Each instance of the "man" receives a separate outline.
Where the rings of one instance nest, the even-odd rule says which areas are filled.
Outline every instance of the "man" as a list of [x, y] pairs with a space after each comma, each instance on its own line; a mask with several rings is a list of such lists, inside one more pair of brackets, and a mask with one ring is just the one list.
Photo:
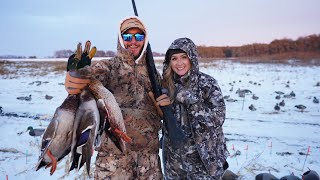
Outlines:
[[[109, 60], [101, 60], [92, 66], [92, 72], [95, 78], [101, 81], [103, 85], [113, 93], [121, 109], [123, 115], [128, 136], [132, 138], [132, 143], [127, 144], [127, 150], [122, 153], [108, 137], [102, 137], [102, 143], [98, 150], [98, 154], [96, 160], [95, 179], [162, 179], [162, 174], [159, 155], [159, 149], [158, 132], [160, 129], [160, 118], [154, 105], [152, 99], [147, 95], [152, 89], [146, 65], [146, 49], [148, 42], [148, 35], [145, 26], [139, 18], [134, 16], [134, 17], [125, 18], [120, 24], [117, 52], [117, 56]], [[66, 88], [68, 92], [72, 89], [71, 93], [75, 92], [74, 89], [82, 90], [83, 86], [67, 83]]]

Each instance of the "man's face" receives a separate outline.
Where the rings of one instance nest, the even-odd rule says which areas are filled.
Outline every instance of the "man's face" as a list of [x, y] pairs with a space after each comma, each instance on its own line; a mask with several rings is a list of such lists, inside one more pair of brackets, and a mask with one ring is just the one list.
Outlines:
[[[133, 53], [134, 57], [134, 58], [138, 58], [143, 48], [145, 41], [145, 36], [142, 41], [139, 41], [141, 37], [138, 38], [134, 35], [137, 34], [144, 35], [143, 31], [138, 28], [132, 28], [130, 29], [129, 29], [124, 33], [123, 34], [124, 44], [125, 48], [129, 50]], [[127, 35], [130, 34], [132, 35], [131, 41], [129, 41], [130, 39], [126, 41], [124, 37], [125, 33]]]

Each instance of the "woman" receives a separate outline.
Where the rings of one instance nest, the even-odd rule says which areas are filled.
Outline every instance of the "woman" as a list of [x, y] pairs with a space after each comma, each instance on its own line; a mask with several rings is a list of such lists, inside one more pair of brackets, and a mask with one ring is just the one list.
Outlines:
[[224, 165], [226, 165], [226, 159], [229, 154], [227, 149], [222, 127], [225, 119], [225, 105], [221, 91], [216, 80], [212, 77], [199, 71], [198, 56], [197, 50], [195, 45], [189, 38], [180, 38], [173, 42], [166, 53], [163, 70], [163, 87], [168, 89], [168, 96], [164, 94], [157, 98], [157, 104], [164, 107], [171, 99], [175, 116], [187, 138], [187, 140], [181, 148], [173, 149], [171, 143], [167, 137], [167, 133], [164, 129], [163, 148], [163, 158], [165, 179], [211, 179], [215, 180], [221, 178], [225, 170]]

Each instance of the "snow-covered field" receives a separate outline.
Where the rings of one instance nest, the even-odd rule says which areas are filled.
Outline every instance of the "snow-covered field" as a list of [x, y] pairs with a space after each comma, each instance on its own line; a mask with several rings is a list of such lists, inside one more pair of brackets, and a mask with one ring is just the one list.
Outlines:
[[[224, 95], [230, 97], [226, 99], [227, 112], [224, 130], [227, 140], [227, 145], [231, 155], [228, 159], [229, 169], [241, 176], [241, 179], [253, 180], [256, 174], [263, 172], [270, 172], [279, 178], [292, 173], [299, 176], [310, 168], [320, 173], [320, 105], [313, 102], [313, 97], [320, 98], [320, 78], [320, 66], [297, 66], [293, 63], [285, 64], [242, 64], [224, 60], [220, 60], [211, 63], [201, 64], [201, 71], [211, 75], [217, 79]], [[58, 169], [51, 177], [48, 169], [34, 170], [40, 151], [39, 146], [41, 139], [32, 137], [26, 132], [27, 126], [40, 127], [47, 127], [56, 109], [63, 101], [67, 95], [63, 85], [65, 74], [52, 72], [44, 75], [31, 75], [38, 69], [16, 69], [12, 66], [1, 64], [0, 68], [7, 68], [16, 72], [11, 75], [0, 75], [0, 159], [0, 179], [68, 179], [83, 178], [82, 171], [78, 172], [74, 171], [67, 173], [66, 158], [58, 164]], [[251, 90], [253, 94], [248, 93], [243, 97], [239, 97], [238, 88]], [[285, 105], [278, 111], [274, 110], [274, 106], [284, 99]], [[294, 106], [302, 104], [307, 107], [303, 112]], [[16, 97], [29, 97], [31, 94], [31, 101], [20, 100]], [[295, 93], [295, 97], [284, 97], [292, 91]], [[252, 103], [257, 110], [252, 111], [248, 108]], [[277, 91], [281, 91], [280, 99], [276, 99]], [[252, 99], [252, 94], [258, 96], [257, 100]], [[50, 100], [46, 99], [46, 95], [54, 97]], [[91, 171], [94, 171], [94, 156]], [[161, 64], [157, 64], [161, 73]], [[234, 155], [240, 150], [240, 155]], [[234, 103], [231, 99], [237, 100]]]

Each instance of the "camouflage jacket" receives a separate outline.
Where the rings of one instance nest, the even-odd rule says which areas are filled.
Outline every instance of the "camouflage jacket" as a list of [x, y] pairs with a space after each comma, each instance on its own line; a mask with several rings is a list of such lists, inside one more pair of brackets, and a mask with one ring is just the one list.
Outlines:
[[[174, 77], [176, 89], [176, 95], [173, 103], [175, 116], [181, 127], [191, 143], [187, 143], [188, 146], [183, 146], [186, 150], [182, 152], [189, 152], [195, 149], [200, 156], [207, 172], [209, 174], [213, 177], [220, 177], [224, 171], [223, 166], [229, 153], [226, 147], [226, 144], [222, 126], [225, 120], [225, 114], [226, 110], [224, 100], [219, 86], [216, 80], [212, 77], [199, 71], [198, 56], [195, 44], [189, 38], [181, 38], [174, 41], [168, 49], [180, 49], [186, 52], [190, 58], [192, 66], [188, 74], [182, 77]], [[167, 157], [165, 161], [170, 161], [173, 159], [182, 159], [184, 158], [176, 158], [183, 155], [175, 154], [175, 152], [170, 146], [170, 142], [164, 142], [164, 151], [170, 151], [174, 157]], [[169, 57], [165, 57], [163, 73], [168, 67]], [[191, 145], [196, 147], [187, 147]], [[167, 164], [171, 162], [163, 162]]]
[[[100, 80], [104, 86], [112, 92], [122, 111], [128, 136], [132, 138], [133, 142], [127, 145], [127, 150], [137, 151], [143, 149], [148, 149], [153, 153], [157, 153], [159, 148], [158, 132], [161, 127], [160, 117], [157, 113], [156, 109], [151, 99], [148, 95], [148, 92], [152, 89], [146, 65], [145, 52], [143, 54], [139, 59], [139, 61], [135, 60], [132, 54], [118, 43], [118, 52], [117, 56], [109, 60], [101, 60], [93, 65], [93, 73], [96, 79]], [[112, 149], [115, 145], [105, 144], [101, 144], [105, 151]]]

